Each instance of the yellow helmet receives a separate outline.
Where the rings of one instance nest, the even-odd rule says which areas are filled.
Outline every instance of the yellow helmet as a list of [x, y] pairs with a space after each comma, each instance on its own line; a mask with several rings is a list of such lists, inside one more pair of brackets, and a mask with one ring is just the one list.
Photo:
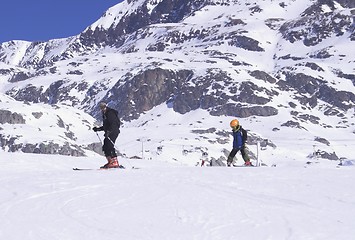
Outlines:
[[230, 127], [235, 128], [239, 126], [239, 121], [236, 119], [232, 120], [230, 123]]

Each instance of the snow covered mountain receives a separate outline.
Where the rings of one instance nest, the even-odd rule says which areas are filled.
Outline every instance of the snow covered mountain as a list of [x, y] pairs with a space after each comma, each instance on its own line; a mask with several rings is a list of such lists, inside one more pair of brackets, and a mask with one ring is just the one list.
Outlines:
[[[193, 159], [199, 159], [202, 152], [208, 152], [211, 158], [223, 157], [230, 147], [229, 121], [236, 116], [250, 133], [249, 146], [255, 158], [257, 142], [261, 143], [263, 160], [272, 162], [280, 156], [296, 159], [305, 159], [316, 152], [326, 159], [352, 158], [355, 152], [349, 146], [354, 145], [355, 123], [355, 26], [354, 22], [355, 2], [347, 0], [285, 0], [244, 1], [230, 0], [127, 0], [109, 9], [102, 17], [77, 36], [45, 42], [12, 41], [0, 44], [0, 68], [1, 116], [10, 115], [13, 119], [15, 113], [29, 117], [22, 122], [0, 121], [1, 145], [5, 151], [20, 150], [31, 152], [40, 144], [49, 140], [44, 132], [34, 131], [40, 136], [33, 139], [33, 132], [27, 130], [35, 110], [27, 111], [40, 105], [42, 114], [57, 114], [52, 120], [45, 118], [51, 126], [52, 142], [58, 144], [57, 150], [69, 144], [71, 150], [79, 148], [80, 152], [98, 139], [90, 130], [90, 126], [99, 115], [97, 104], [102, 100], [118, 110], [121, 117], [125, 122], [118, 143], [121, 153], [130, 156], [140, 154], [152, 157], [162, 154], [167, 158], [184, 162], [185, 153], [197, 155]], [[181, 156], [171, 156], [169, 148], [181, 148]], [[86, 120], [85, 129], [75, 127], [84, 119]], [[60, 110], [56, 111], [45, 105], [56, 105]], [[20, 128], [27, 128], [23, 133], [15, 133]], [[64, 124], [58, 124], [58, 119], [62, 119]]]

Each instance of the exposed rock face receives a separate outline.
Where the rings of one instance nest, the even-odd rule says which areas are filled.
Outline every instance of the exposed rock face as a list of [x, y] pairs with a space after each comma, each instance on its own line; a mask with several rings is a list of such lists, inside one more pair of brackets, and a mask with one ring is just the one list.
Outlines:
[[[280, 30], [283, 35], [283, 37], [291, 42], [294, 42], [301, 39], [306, 46], [314, 46], [318, 44], [322, 41], [328, 38], [334, 34], [337, 36], [341, 36], [348, 32], [354, 32], [353, 25], [354, 19], [349, 15], [345, 15], [336, 9], [336, 2], [329, 0], [319, 0], [319, 1], [304, 11], [301, 18], [296, 20], [285, 23], [280, 29]], [[338, 2], [344, 7], [353, 8], [354, 3], [349, 1]], [[329, 8], [328, 12], [324, 13], [323, 9], [325, 6]]]
[[[142, 72], [134, 76], [127, 74], [123, 86], [119, 83], [114, 86], [107, 94], [107, 96], [103, 99], [119, 110], [119, 114], [125, 119], [134, 119], [138, 117], [140, 113], [151, 109], [155, 106], [168, 101], [169, 99], [174, 93], [179, 91], [183, 86], [192, 76], [192, 71], [184, 70], [177, 72], [172, 71], [157, 68], [159, 69], [150, 69]], [[100, 113], [96, 112], [97, 116]]]
[[[211, 115], [234, 115], [242, 117], [248, 117], [253, 115], [260, 116], [267, 116], [276, 115], [277, 111], [275, 108], [266, 106], [255, 106], [251, 107], [243, 106], [238, 102], [260, 105], [264, 105], [268, 103], [273, 95], [277, 95], [277, 92], [264, 89], [250, 82], [243, 82], [237, 90], [237, 84], [229, 84], [232, 92], [236, 91], [235, 95], [227, 95], [224, 91], [226, 81], [232, 81], [228, 75], [221, 71], [210, 70], [204, 77], [196, 77], [191, 70], [182, 70], [178, 72], [157, 68], [147, 70], [135, 76], [127, 75], [123, 85], [117, 84], [111, 89], [103, 99], [119, 110], [119, 114], [126, 120], [134, 119], [138, 117], [140, 113], [151, 109], [155, 106], [165, 103], [176, 111], [182, 114], [195, 110], [199, 108], [211, 110]], [[260, 97], [254, 94], [258, 92], [264, 92], [270, 96], [269, 98]], [[99, 116], [100, 114], [95, 107], [93, 114]], [[235, 100], [235, 104], [227, 103], [230, 99]], [[210, 86], [213, 91], [206, 91]]]
[[0, 124], [8, 123], [11, 124], [25, 124], [26, 122], [24, 118], [19, 114], [15, 112], [14, 113], [8, 110], [1, 110], [0, 108]]
[[339, 108], [344, 111], [346, 111], [354, 107], [355, 99], [355, 94], [351, 92], [343, 91], [338, 91], [333, 88], [328, 86], [323, 80], [308, 76], [302, 73], [295, 74], [291, 73], [286, 73], [286, 84], [279, 82], [279, 85], [282, 90], [289, 90], [293, 89], [297, 90], [301, 94], [298, 98], [301, 103], [309, 106], [313, 108], [318, 105], [318, 100], [321, 100]]
[[[147, 6], [150, 1], [146, 1], [142, 6], [132, 13], [121, 18], [117, 23], [112, 25], [109, 29], [105, 29], [95, 28], [95, 30], [89, 29], [80, 35], [80, 42], [87, 46], [104, 45], [113, 45], [117, 47], [121, 46], [124, 42], [126, 36], [146, 27], [150, 25], [164, 23], [176, 23], [181, 21], [185, 17], [199, 10], [202, 6], [206, 5], [208, 1], [202, 0], [193, 1], [187, 0], [165, 0], [159, 2], [156, 6], [153, 11], [150, 12]], [[126, 1], [129, 3], [136, 2], [134, 1]]]
[[50, 143], [41, 143], [37, 145], [30, 144], [22, 145], [23, 144], [15, 145], [11, 145], [12, 148], [11, 151], [15, 151], [21, 149], [22, 152], [28, 153], [49, 154], [57, 154], [71, 156], [85, 156], [84, 152], [81, 150], [79, 146], [70, 146], [68, 143], [61, 146], [59, 144], [48, 142]]

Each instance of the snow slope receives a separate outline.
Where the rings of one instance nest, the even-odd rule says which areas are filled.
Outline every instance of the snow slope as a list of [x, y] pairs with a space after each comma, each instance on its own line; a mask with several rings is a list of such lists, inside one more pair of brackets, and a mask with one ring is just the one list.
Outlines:
[[[95, 168], [103, 163], [103, 157], [72, 157], [1, 152], [0, 185], [0, 239], [23, 240], [56, 240], [83, 240], [142, 239], [201, 240], [270, 239], [274, 240], [325, 239], [350, 240], [355, 234], [355, 194], [353, 185], [355, 181], [355, 168], [351, 166], [338, 168], [332, 161], [311, 165], [305, 168], [300, 161], [288, 161], [283, 165], [275, 167], [245, 168], [209, 167], [191, 167], [155, 160], [129, 160], [120, 158], [121, 163], [127, 166], [127, 170], [72, 171], [72, 167]], [[132, 165], [141, 169], [131, 170]]]

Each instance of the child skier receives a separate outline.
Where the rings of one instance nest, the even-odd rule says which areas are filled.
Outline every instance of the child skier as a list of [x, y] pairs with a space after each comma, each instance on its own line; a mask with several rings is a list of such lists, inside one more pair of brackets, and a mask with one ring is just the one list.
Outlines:
[[247, 131], [243, 129], [241, 125], [239, 125], [239, 120], [235, 119], [230, 122], [230, 127], [232, 128], [233, 134], [233, 148], [228, 157], [227, 161], [227, 165], [229, 168], [232, 164], [235, 156], [240, 149], [242, 156], [242, 157], [245, 163], [243, 164], [246, 166], [253, 166], [250, 161], [250, 159], [247, 153], [246, 145], [247, 137]]

